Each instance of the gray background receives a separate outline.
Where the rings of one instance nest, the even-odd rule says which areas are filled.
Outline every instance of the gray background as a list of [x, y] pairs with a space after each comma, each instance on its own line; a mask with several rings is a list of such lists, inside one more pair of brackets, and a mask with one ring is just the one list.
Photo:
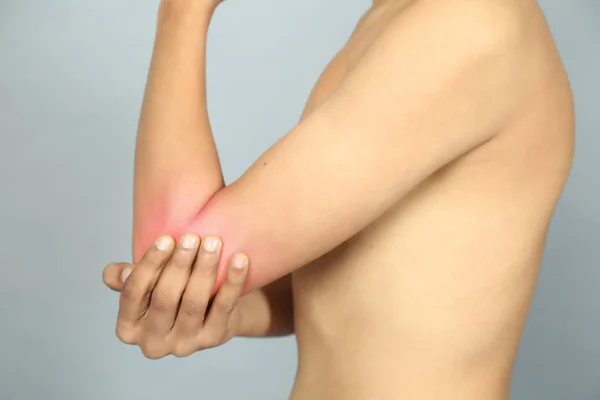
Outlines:
[[[161, 399], [166, 398], [285, 399], [291, 389], [297, 355], [293, 339], [257, 340], [236, 339], [228, 345], [184, 359], [145, 360], [137, 348], [122, 346], [113, 335], [117, 296], [101, 285], [101, 268], [110, 261], [129, 260], [134, 138], [154, 30], [156, 0], [114, 0], [94, 1], [68, 0], [0, 0], [0, 252], [2, 256], [0, 287], [0, 400], [66, 399]], [[600, 3], [595, 0], [541, 0], [570, 75], [576, 99], [578, 131], [577, 152], [572, 175], [552, 224], [544, 265], [517, 362], [512, 393], [514, 399], [600, 399], [600, 300], [597, 294], [600, 275], [600, 186], [597, 175], [600, 171], [598, 94], [600, 87]], [[342, 45], [360, 14], [369, 6], [368, 0], [229, 0], [218, 11], [212, 27], [209, 46], [209, 93], [210, 111], [227, 181], [235, 179], [253, 160], [296, 122], [314, 81], [331, 56]]]

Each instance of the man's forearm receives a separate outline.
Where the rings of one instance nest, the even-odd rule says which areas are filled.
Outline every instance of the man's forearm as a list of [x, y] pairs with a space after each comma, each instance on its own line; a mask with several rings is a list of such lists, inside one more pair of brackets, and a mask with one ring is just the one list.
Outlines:
[[272, 337], [289, 335], [294, 333], [294, 321], [293, 306], [291, 286], [291, 275], [287, 275], [260, 289], [258, 289], [246, 295], [239, 300], [237, 306], [240, 312], [240, 321], [234, 336], [249, 337]]
[[206, 101], [206, 87], [205, 66], [207, 31], [215, 7], [207, 1], [182, 0], [162, 0], [159, 7], [155, 45], [141, 115], [136, 146], [135, 171], [133, 246], [133, 259], [137, 262], [153, 240], [161, 234], [176, 233], [178, 227], [184, 224], [203, 207], [213, 194], [224, 186], [218, 157], [209, 123]]

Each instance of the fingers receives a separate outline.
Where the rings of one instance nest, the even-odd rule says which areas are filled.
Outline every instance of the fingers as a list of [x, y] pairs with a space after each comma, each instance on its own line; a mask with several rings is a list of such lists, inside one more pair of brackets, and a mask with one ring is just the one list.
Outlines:
[[204, 329], [212, 332], [223, 333], [228, 333], [233, 312], [235, 309], [237, 301], [242, 293], [248, 270], [248, 258], [242, 254], [235, 254], [230, 261], [226, 280], [219, 290], [215, 298], [210, 310]]
[[123, 263], [113, 263], [106, 266], [103, 271], [103, 280], [106, 286], [113, 290], [117, 291], [121, 291], [124, 281], [123, 277], [129, 273], [132, 270], [133, 266], [132, 264], [121, 262]]
[[208, 303], [210, 299], [213, 288], [215, 284], [217, 267], [220, 259], [222, 244], [219, 238], [211, 236], [207, 236], [202, 240], [202, 244], [198, 253], [197, 258], [182, 299], [176, 323], [176, 330], [186, 335], [195, 336], [201, 328], [203, 323]]
[[210, 301], [216, 282], [217, 268], [221, 257], [222, 243], [219, 238], [212, 236], [205, 237], [202, 241], [194, 234], [185, 234], [176, 246], [172, 237], [166, 236], [159, 238], [136, 265], [117, 263], [108, 265], [103, 272], [104, 282], [113, 290], [121, 290], [119, 314], [117, 324], [117, 337], [126, 343], [139, 345], [146, 357], [156, 359], [172, 354], [180, 357], [189, 355], [201, 349], [217, 346], [230, 340], [239, 316], [236, 311], [236, 304], [243, 291], [248, 272], [249, 262], [246, 255], [235, 254], [230, 261], [225, 281], [209, 307]]
[[162, 270], [169, 260], [174, 246], [174, 241], [172, 237], [168, 236], [161, 236], [151, 247], [132, 271], [123, 284], [121, 291], [119, 312], [117, 322], [117, 335], [124, 343], [133, 343], [136, 339], [136, 329], [139, 319], [143, 316], [147, 309], [151, 294]]
[[148, 336], [164, 337], [170, 332], [174, 324], [178, 312], [181, 299], [189, 279], [193, 264], [196, 257], [200, 241], [197, 235], [190, 234], [185, 234], [181, 238], [171, 258], [162, 272], [160, 278], [153, 291], [149, 308], [146, 317], [146, 328]]

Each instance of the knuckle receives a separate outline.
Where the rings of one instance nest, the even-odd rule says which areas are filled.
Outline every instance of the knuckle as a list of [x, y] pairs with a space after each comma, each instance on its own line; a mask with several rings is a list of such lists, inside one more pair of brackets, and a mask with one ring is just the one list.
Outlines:
[[115, 331], [117, 337], [122, 343], [131, 345], [136, 344], [137, 340], [137, 335], [134, 329], [122, 323], [118, 323], [116, 329], [116, 333]]
[[121, 292], [121, 296], [127, 299], [135, 299], [140, 298], [146, 296], [150, 294], [152, 290], [153, 284], [150, 277], [142, 271], [135, 271], [138, 273], [134, 274], [132, 273], [125, 281], [122, 288]]
[[136, 285], [137, 281], [134, 277], [130, 275], [125, 281], [122, 288], [121, 292], [121, 296], [126, 297], [124, 298], [129, 298], [133, 297], [136, 292]]
[[180, 259], [174, 259], [169, 263], [170, 264], [166, 267], [174, 270], [190, 270], [192, 266], [192, 263], [187, 260], [179, 258]]
[[154, 292], [152, 298], [150, 305], [153, 311], [159, 312], [163, 312], [172, 310], [176, 306], [178, 302], [173, 298], [175, 297], [164, 291], [160, 291], [158, 292]]
[[181, 307], [186, 316], [194, 317], [198, 317], [203, 316], [206, 308], [206, 305], [201, 301], [188, 298], [184, 298]]
[[222, 332], [210, 331], [204, 333], [199, 341], [199, 349], [208, 349], [216, 347], [225, 342], [224, 337], [226, 336]]
[[142, 352], [144, 356], [148, 359], [153, 360], [158, 360], [165, 357], [167, 355], [165, 354], [159, 353], [154, 351], [150, 351], [142, 349]]
[[157, 360], [163, 358], [169, 354], [164, 345], [159, 343], [151, 342], [146, 342], [139, 346], [144, 356], [149, 359], [153, 360]]
[[188, 343], [180, 343], [175, 345], [173, 350], [172, 353], [175, 357], [182, 358], [187, 357], [193, 354], [196, 350], [195, 348]]
[[222, 313], [228, 315], [232, 314], [235, 308], [234, 304], [228, 301], [222, 301], [220, 302], [216, 302], [214, 306], [217, 307], [217, 310]]

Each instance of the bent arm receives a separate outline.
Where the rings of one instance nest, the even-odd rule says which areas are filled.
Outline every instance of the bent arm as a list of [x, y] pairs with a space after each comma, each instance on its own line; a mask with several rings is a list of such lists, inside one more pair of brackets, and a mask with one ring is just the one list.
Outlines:
[[[206, 99], [206, 43], [209, 24], [217, 2], [195, 1], [162, 0], [159, 6], [155, 44], [140, 120], [136, 144], [134, 202], [133, 243], [133, 262], [137, 263], [156, 238], [163, 234], [170, 234], [178, 238], [188, 223], [217, 191], [224, 186], [220, 165], [208, 118]], [[290, 279], [285, 277], [259, 290], [254, 291], [238, 301], [242, 317], [237, 336], [279, 336], [293, 333], [293, 316]]]
[[175, 229], [177, 234], [187, 231], [203, 234], [216, 234], [223, 238], [223, 256], [217, 277], [218, 285], [225, 279], [226, 261], [232, 253], [240, 251], [249, 255], [251, 265], [246, 287], [247, 292], [273, 281], [312, 261], [345, 241], [379, 217], [396, 202], [433, 173], [473, 149], [492, 139], [516, 107], [513, 53], [503, 29], [486, 9], [478, 14], [478, 3], [465, 3], [464, 7], [476, 7], [469, 10], [438, 6], [432, 11], [426, 5], [413, 11], [425, 15], [408, 19], [390, 27], [348, 74], [343, 84], [331, 98], [267, 151], [233, 184], [217, 191], [200, 211]]

